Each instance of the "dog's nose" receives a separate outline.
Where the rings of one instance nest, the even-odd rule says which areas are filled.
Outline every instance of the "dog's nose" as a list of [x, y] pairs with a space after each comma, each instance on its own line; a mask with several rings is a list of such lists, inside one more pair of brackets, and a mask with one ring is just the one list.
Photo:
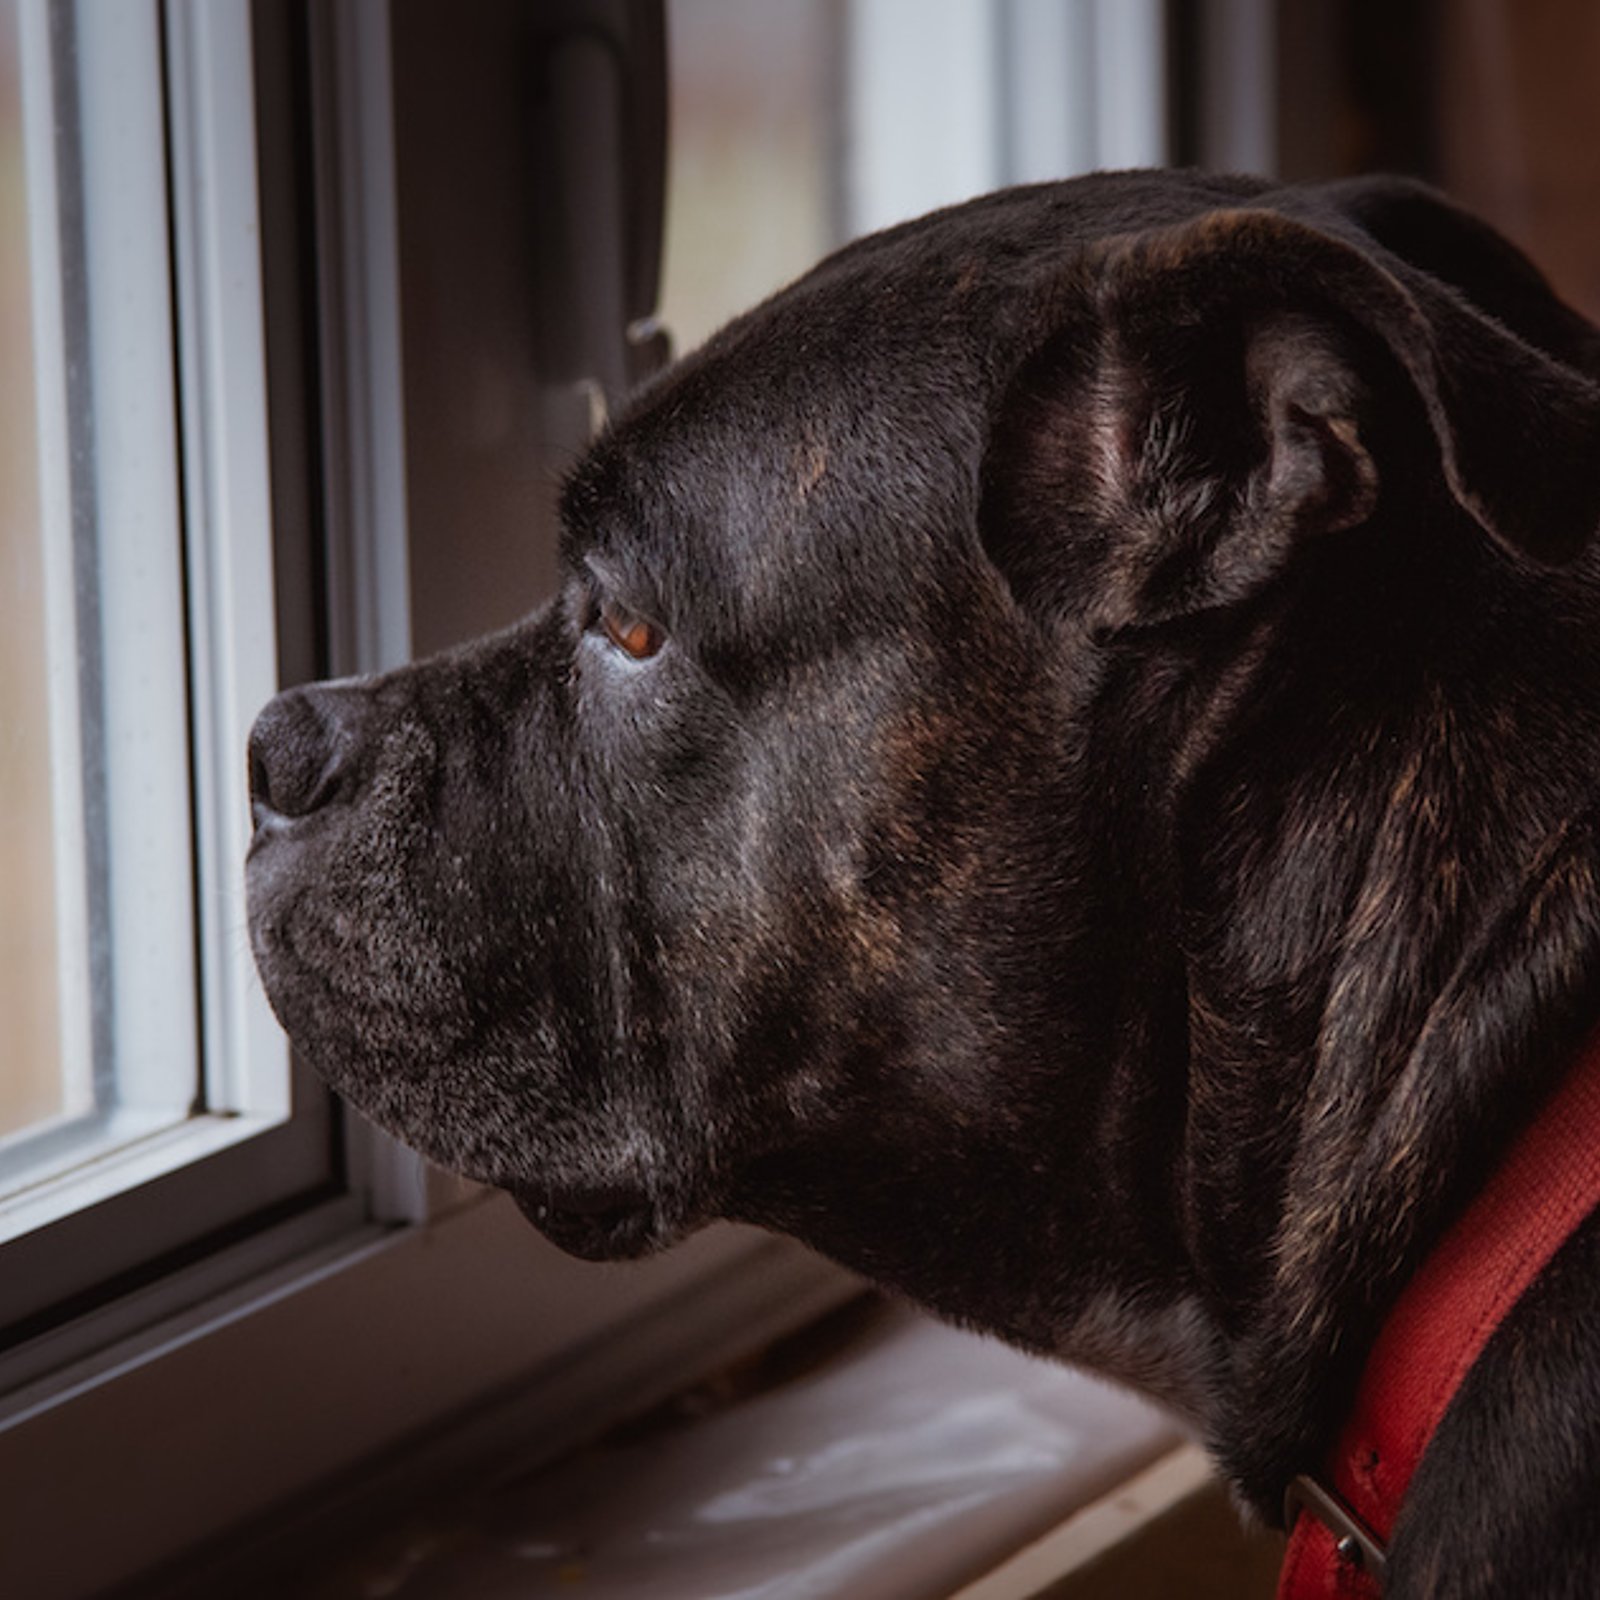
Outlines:
[[253, 814], [258, 824], [271, 817], [294, 818], [307, 816], [329, 803], [339, 792], [360, 745], [354, 731], [357, 707], [347, 690], [313, 685], [287, 690], [268, 704], [258, 717], [248, 738], [249, 783]]

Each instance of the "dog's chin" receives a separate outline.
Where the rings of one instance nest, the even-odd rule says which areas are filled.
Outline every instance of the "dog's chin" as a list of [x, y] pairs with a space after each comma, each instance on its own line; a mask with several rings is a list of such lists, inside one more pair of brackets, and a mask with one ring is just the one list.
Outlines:
[[598, 1189], [584, 1192], [555, 1194], [517, 1186], [508, 1190], [522, 1214], [548, 1239], [566, 1253], [588, 1261], [616, 1261], [643, 1257], [660, 1251], [680, 1239], [689, 1229], [668, 1219], [651, 1199], [636, 1191]]

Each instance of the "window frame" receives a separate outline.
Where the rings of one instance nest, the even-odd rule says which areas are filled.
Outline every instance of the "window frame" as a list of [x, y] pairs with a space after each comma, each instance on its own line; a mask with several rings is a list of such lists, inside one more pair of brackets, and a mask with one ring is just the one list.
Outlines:
[[[126, 1050], [134, 1075], [118, 1077], [118, 1094], [169, 1110], [92, 1110], [71, 1127], [12, 1142], [14, 1161], [36, 1148], [56, 1161], [0, 1203], [0, 1327], [26, 1335], [268, 1209], [326, 1195], [337, 1177], [329, 1096], [291, 1059], [248, 962], [239, 867], [249, 830], [240, 748], [251, 715], [277, 683], [278, 655], [271, 607], [272, 509], [266, 462], [261, 269], [257, 245], [255, 120], [248, 6], [143, 0], [92, 14], [96, 27], [72, 35], [87, 8], [24, 0], [25, 49], [35, 85], [34, 164], [50, 164], [75, 122], [73, 100], [103, 122], [85, 141], [84, 206], [90, 213], [82, 273], [61, 274], [48, 224], [33, 231], [50, 242], [35, 254], [37, 318], [44, 327], [71, 325], [58, 286], [72, 283], [95, 330], [86, 361], [41, 359], [47, 527], [79, 527], [77, 562], [92, 554], [117, 605], [105, 608], [105, 858], [109, 959], [69, 964], [84, 993], [110, 988], [112, 1041], [92, 1040], [95, 1054]], [[77, 505], [68, 473], [70, 415], [92, 418], [97, 505]], [[40, 138], [39, 88], [56, 135]], [[157, 666], [143, 665], [159, 631]], [[102, 620], [76, 616], [75, 633]]]

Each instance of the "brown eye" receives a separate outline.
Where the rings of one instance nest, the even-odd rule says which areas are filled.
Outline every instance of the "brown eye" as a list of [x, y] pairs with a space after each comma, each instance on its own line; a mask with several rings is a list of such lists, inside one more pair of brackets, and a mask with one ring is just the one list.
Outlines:
[[611, 643], [635, 660], [645, 660], [657, 655], [665, 641], [664, 633], [656, 624], [612, 602], [607, 602], [599, 608], [599, 621]]

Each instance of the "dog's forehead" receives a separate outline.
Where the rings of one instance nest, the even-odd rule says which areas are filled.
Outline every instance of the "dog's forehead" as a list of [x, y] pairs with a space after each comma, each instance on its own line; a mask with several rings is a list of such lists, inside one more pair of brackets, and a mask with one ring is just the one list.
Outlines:
[[835, 571], [948, 522], [974, 477], [981, 446], [977, 375], [970, 345], [939, 331], [917, 334], [910, 322], [871, 315], [871, 283], [805, 284], [729, 328], [630, 407], [573, 476], [565, 501], [570, 556], [598, 549], [624, 564], [646, 567], [644, 588], [674, 585], [699, 598], [731, 591], [752, 614], [765, 610], [824, 549]]
[[684, 582], [780, 583], [825, 539], [831, 562], [864, 567], [891, 555], [898, 539], [926, 540], [970, 512], [983, 453], [990, 398], [1034, 338], [1038, 291], [1099, 240], [1181, 220], [1259, 192], [1255, 180], [1138, 172], [1004, 191], [848, 245], [758, 308], [736, 319], [632, 400], [568, 482], [565, 511], [569, 556], [599, 545], [631, 561], [669, 560]]
[[972, 520], [982, 445], [980, 382], [969, 345], [935, 334], [916, 339], [885, 323], [851, 332], [864, 317], [860, 299], [799, 292], [769, 306], [695, 357], [621, 421], [575, 477], [567, 502], [572, 550], [598, 550], [631, 574], [640, 600], [655, 599], [672, 624], [723, 625], [732, 634], [801, 634], [821, 648], [855, 605], [893, 585], [908, 593], [929, 571], [928, 561], [904, 559], [908, 545], [935, 548]]

